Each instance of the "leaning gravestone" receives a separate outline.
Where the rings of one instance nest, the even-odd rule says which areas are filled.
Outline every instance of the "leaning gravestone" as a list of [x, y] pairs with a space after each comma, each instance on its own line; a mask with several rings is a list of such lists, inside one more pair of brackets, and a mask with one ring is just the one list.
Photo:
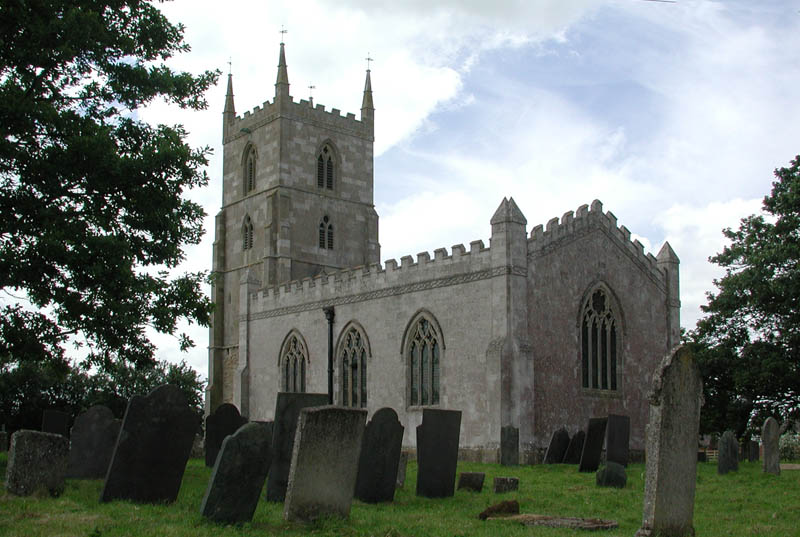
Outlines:
[[626, 471], [624, 466], [618, 463], [611, 461], [607, 461], [606, 465], [598, 470], [596, 474], [596, 482], [597, 486], [604, 487], [625, 488], [627, 481]]
[[459, 490], [464, 490], [481, 493], [485, 478], [485, 473], [481, 472], [460, 472], [457, 488]]
[[223, 440], [228, 436], [234, 433], [243, 425], [247, 423], [247, 419], [241, 416], [236, 406], [230, 403], [224, 403], [219, 406], [206, 418], [205, 425], [205, 464], [209, 467], [213, 467]]
[[404, 488], [404, 484], [406, 475], [407, 465], [409, 456], [409, 452], [401, 452], [399, 459], [398, 465], [396, 487], [399, 488]]
[[519, 464], [519, 428], [509, 425], [501, 428], [500, 464], [504, 466], [515, 466]]
[[587, 429], [586, 437], [584, 441], [579, 467], [579, 472], [596, 472], [599, 467], [605, 435], [607, 418], [590, 418]]
[[56, 434], [29, 430], [19, 430], [12, 435], [5, 480], [5, 486], [9, 493], [21, 496], [28, 496], [40, 490], [45, 490], [52, 496], [58, 496], [64, 491], [69, 442], [65, 436]]
[[738, 443], [733, 432], [729, 430], [724, 432], [719, 441], [718, 460], [718, 474], [723, 475], [733, 471], [738, 471]]
[[579, 464], [585, 438], [585, 432], [582, 430], [578, 430], [572, 438], [571, 438], [564, 457], [563, 463], [568, 464]]
[[422, 424], [416, 428], [418, 469], [416, 495], [432, 498], [453, 496], [455, 484], [461, 417], [461, 411], [432, 409], [425, 408], [423, 412]]
[[677, 537], [694, 536], [693, 515], [697, 468], [697, 444], [702, 393], [702, 381], [696, 361], [688, 347], [682, 346], [675, 349], [663, 359], [653, 377], [653, 388], [649, 396], [650, 412], [646, 435], [646, 475], [642, 527], [636, 532], [636, 537], [646, 537], [665, 534]]
[[780, 475], [780, 466], [779, 443], [780, 428], [776, 419], [772, 417], [768, 417], [765, 421], [762, 430], [762, 441], [764, 448], [763, 472]]
[[68, 438], [69, 436], [69, 425], [70, 415], [65, 412], [57, 410], [44, 410], [43, 413], [41, 431], [54, 434], [59, 434]]
[[359, 457], [367, 412], [363, 409], [326, 406], [302, 409], [299, 418], [284, 509], [284, 519], [290, 521], [312, 521], [324, 516], [338, 516], [344, 518], [349, 516], [358, 469]]
[[364, 431], [359, 461], [355, 492], [355, 498], [368, 503], [389, 502], [393, 501], [396, 488], [397, 476], [403, 436], [404, 428], [400, 423], [396, 412], [390, 408], [381, 408], [375, 413]]
[[229, 524], [248, 522], [252, 519], [272, 461], [272, 422], [254, 422], [243, 425], [235, 433], [224, 438], [213, 469], [200, 509], [203, 516], [216, 522]]
[[129, 401], [100, 498], [101, 502], [123, 499], [141, 503], [171, 503], [177, 498], [186, 464], [190, 456], [193, 440], [199, 428], [199, 419], [189, 406], [182, 391], [175, 386], [167, 384], [156, 388], [146, 396], [135, 396]]
[[71, 430], [68, 468], [66, 477], [81, 479], [105, 479], [117, 439], [122, 421], [115, 418], [108, 406], [96, 405], [77, 416]]
[[281, 392], [277, 394], [273, 431], [273, 458], [268, 477], [267, 490], [267, 500], [274, 502], [284, 502], [288, 483], [295, 436], [300, 412], [303, 408], [323, 406], [329, 402], [328, 394], [321, 394], [286, 392]]
[[630, 417], [621, 415], [609, 414], [606, 429], [606, 460], [612, 462], [617, 463], [623, 466], [627, 466], [629, 459], [630, 419]]
[[544, 464], [557, 464], [562, 463], [570, 442], [569, 434], [566, 429], [560, 428], [553, 433], [547, 450], [544, 459]]

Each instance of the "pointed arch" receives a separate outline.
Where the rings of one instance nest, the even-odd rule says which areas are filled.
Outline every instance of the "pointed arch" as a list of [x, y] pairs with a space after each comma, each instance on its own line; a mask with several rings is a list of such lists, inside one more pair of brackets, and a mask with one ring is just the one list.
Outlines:
[[333, 144], [330, 140], [326, 140], [320, 146], [316, 154], [316, 181], [317, 187], [321, 189], [334, 190], [338, 180], [337, 173], [339, 169], [339, 163], [338, 152]]
[[292, 329], [283, 340], [279, 355], [279, 361], [278, 365], [281, 382], [281, 390], [285, 392], [306, 392], [306, 372], [308, 368], [309, 359], [308, 348], [304, 338], [298, 330]]
[[254, 145], [250, 143], [244, 149], [242, 161], [242, 174], [243, 194], [246, 195], [255, 190], [256, 186], [257, 158], [258, 159], [257, 153]]
[[320, 221], [318, 228], [318, 247], [324, 249], [334, 249], [334, 238], [333, 234], [334, 230], [333, 225], [328, 216], [324, 215]]
[[371, 347], [365, 330], [358, 322], [351, 320], [344, 327], [340, 333], [336, 346], [336, 358], [339, 371], [339, 391], [340, 403], [344, 406], [367, 408], [367, 366], [371, 359]]
[[243, 250], [248, 250], [252, 248], [254, 243], [254, 227], [251, 219], [249, 215], [245, 215], [242, 226], [242, 232]]
[[429, 310], [421, 309], [412, 317], [403, 334], [401, 353], [406, 364], [407, 376], [407, 400], [409, 406], [416, 406], [439, 405], [441, 398], [440, 388], [441, 364], [444, 356], [445, 344], [442, 330], [436, 317]]
[[620, 391], [622, 382], [623, 344], [624, 329], [622, 312], [619, 301], [608, 285], [598, 280], [588, 287], [581, 300], [578, 318], [578, 326], [580, 346], [579, 351], [581, 370], [581, 388], [593, 390]]

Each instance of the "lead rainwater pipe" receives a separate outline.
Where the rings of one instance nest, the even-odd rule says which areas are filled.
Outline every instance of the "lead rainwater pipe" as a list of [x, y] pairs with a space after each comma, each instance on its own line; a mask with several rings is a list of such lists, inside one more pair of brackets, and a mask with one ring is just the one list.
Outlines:
[[333, 406], [333, 325], [335, 316], [334, 307], [330, 306], [322, 309], [328, 322], [328, 386], [329, 404]]

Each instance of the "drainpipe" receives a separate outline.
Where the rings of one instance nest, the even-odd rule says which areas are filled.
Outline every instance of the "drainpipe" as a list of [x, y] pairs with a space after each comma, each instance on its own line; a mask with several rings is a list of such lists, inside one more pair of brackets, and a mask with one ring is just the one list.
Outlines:
[[335, 314], [333, 305], [322, 309], [328, 322], [328, 386], [329, 404], [333, 406], [333, 328]]

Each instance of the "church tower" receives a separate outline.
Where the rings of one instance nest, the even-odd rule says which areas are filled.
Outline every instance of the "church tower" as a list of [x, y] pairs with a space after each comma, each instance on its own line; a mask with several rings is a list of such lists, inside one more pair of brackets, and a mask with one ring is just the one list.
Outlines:
[[370, 74], [367, 69], [360, 120], [353, 114], [341, 115], [337, 108], [327, 112], [323, 106], [306, 100], [294, 101], [291, 95], [284, 43], [281, 42], [274, 99], [238, 117], [235, 110], [232, 75], [228, 75], [223, 121], [223, 179], [222, 208], [216, 217], [212, 267], [212, 299], [216, 306], [210, 329], [209, 374], [206, 402], [208, 413], [227, 400], [237, 384], [233, 379], [246, 365], [246, 357], [238, 357], [240, 302], [240, 284], [245, 281], [249, 289], [272, 286], [346, 268], [379, 262], [378, 217], [374, 208], [373, 166], [374, 112]]

